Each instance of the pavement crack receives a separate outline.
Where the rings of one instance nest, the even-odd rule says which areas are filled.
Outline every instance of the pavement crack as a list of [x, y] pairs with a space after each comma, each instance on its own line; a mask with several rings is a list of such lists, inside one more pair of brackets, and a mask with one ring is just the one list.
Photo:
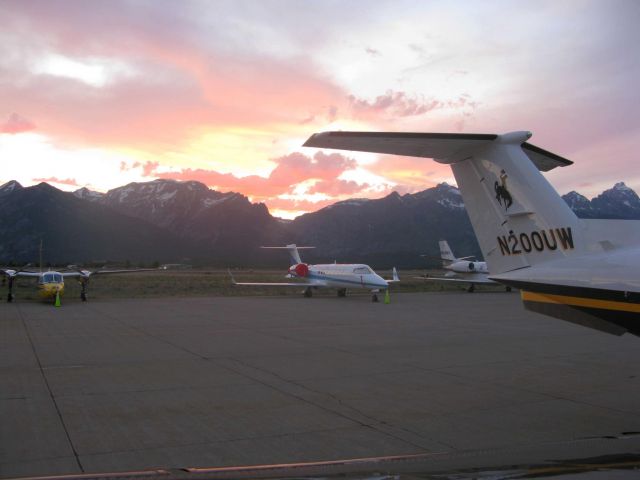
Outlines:
[[304, 385], [288, 379], [268, 370], [248, 364], [240, 360], [231, 358], [235, 362], [241, 365], [246, 369], [252, 369], [267, 375], [273, 376], [281, 382], [309, 392], [313, 394], [331, 398], [335, 402], [342, 407], [349, 410], [362, 417], [368, 421], [363, 421], [338, 409], [332, 408], [320, 402], [314, 401], [299, 394], [282, 389], [254, 375], [250, 375], [239, 369], [235, 369], [225, 364], [215, 362], [220, 366], [259, 383], [282, 394], [290, 396], [296, 399], [353, 422], [362, 427], [374, 430], [381, 434], [391, 437], [425, 451], [429, 451], [424, 446], [380, 428], [379, 425], [383, 425], [403, 431], [424, 440], [430, 441], [416, 433], [401, 427], [396, 426], [367, 414], [354, 407], [347, 404], [341, 399], [331, 394], [314, 390]]
[[36, 348], [29, 328], [24, 318], [21, 308], [18, 306], [17, 311], [23, 327], [38, 365], [38, 367], [44, 381], [50, 397], [53, 404], [62, 427], [65, 433], [68, 442], [71, 449], [80, 472], [84, 473], [85, 471], [74, 444], [55, 396], [51, 388]]

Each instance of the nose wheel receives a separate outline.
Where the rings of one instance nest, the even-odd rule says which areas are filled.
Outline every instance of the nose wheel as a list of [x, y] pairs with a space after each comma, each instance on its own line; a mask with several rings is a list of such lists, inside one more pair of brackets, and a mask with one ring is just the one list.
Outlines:
[[372, 296], [372, 297], [371, 301], [375, 303], [379, 302], [377, 294], [375, 292]]
[[10, 303], [12, 302], [14, 298], [13, 291], [13, 278], [9, 278], [8, 283], [8, 287], [7, 302]]
[[307, 287], [304, 291], [304, 297], [309, 298], [313, 297], [312, 296], [312, 291], [311, 287]]
[[80, 281], [81, 285], [81, 291], [80, 295], [81, 301], [86, 302], [87, 300], [87, 285], [88, 281], [85, 279], [84, 279]]

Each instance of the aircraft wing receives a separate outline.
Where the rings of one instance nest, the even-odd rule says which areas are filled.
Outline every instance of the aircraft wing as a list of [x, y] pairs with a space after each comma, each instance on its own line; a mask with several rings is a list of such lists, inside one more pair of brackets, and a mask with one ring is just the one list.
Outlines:
[[497, 285], [500, 283], [487, 278], [485, 279], [476, 278], [472, 279], [473, 278], [466, 279], [462, 278], [440, 277], [422, 277], [415, 277], [413, 278], [429, 281], [434, 281], [441, 282], [439, 281], [450, 282], [455, 282], [469, 284], [484, 284]]
[[[477, 151], [479, 147], [488, 146], [500, 136], [493, 134], [428, 133], [382, 132], [365, 132], [332, 131], [313, 134], [304, 144], [305, 147], [326, 148], [431, 158], [449, 163], [466, 158], [469, 152]], [[540, 171], [548, 171], [556, 167], [571, 165], [571, 161], [526, 142], [521, 146], [525, 153]]]
[[9, 277], [39, 277], [40, 274], [37, 272], [19, 271], [15, 272], [17, 271], [10, 269], [0, 269], [0, 272], [5, 275]]
[[143, 269], [130, 269], [108, 270], [98, 270], [91, 273], [94, 275], [101, 274], [113, 274], [134, 273], [152, 271], [159, 271], [159, 269], [157, 268], [145, 268]]
[[316, 283], [305, 283], [283, 282], [270, 283], [248, 282], [237, 282], [233, 281], [233, 285], [246, 286], [266, 286], [281, 287], [285, 286], [298, 287], [314, 287], [323, 286]]
[[67, 272], [62, 273], [63, 277], [72, 277], [85, 276], [90, 275], [88, 276], [107, 274], [114, 274], [133, 273], [151, 271], [157, 271], [160, 269], [152, 268], [146, 269], [131, 269], [109, 270], [84, 271], [80, 270]]

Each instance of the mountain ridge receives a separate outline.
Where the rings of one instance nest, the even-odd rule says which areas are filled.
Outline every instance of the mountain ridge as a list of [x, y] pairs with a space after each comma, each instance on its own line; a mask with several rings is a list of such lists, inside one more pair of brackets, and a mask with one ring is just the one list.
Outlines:
[[[32, 261], [41, 237], [57, 255], [48, 255], [48, 261], [86, 262], [101, 259], [166, 262], [176, 260], [215, 265], [261, 266], [283, 264], [286, 257], [260, 250], [260, 245], [315, 244], [317, 249], [304, 253], [307, 261], [346, 261], [368, 263], [377, 266], [421, 266], [420, 254], [438, 256], [437, 241], [445, 237], [458, 255], [481, 255], [459, 191], [456, 187], [443, 183], [423, 191], [401, 195], [395, 191], [379, 199], [356, 198], [343, 200], [291, 220], [273, 217], [264, 203], [253, 203], [245, 196], [236, 192], [218, 192], [196, 181], [156, 180], [148, 182], [134, 182], [100, 194], [83, 187], [73, 192], [64, 192], [46, 183], [25, 187], [13, 180], [0, 187], [0, 261]], [[579, 217], [586, 218], [640, 219], [640, 197], [621, 181], [590, 200], [573, 190], [562, 197]], [[144, 242], [150, 242], [150, 247], [144, 248]]]

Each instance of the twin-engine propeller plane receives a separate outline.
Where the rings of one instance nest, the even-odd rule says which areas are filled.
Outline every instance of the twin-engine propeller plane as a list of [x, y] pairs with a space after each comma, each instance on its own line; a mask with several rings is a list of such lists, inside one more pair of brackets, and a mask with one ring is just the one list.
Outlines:
[[451, 166], [484, 257], [491, 273], [489, 278], [506, 285], [519, 288], [524, 308], [617, 335], [627, 332], [640, 336], [640, 221], [579, 219], [540, 172], [571, 165], [571, 161], [528, 143], [532, 133], [520, 131], [501, 134], [403, 133], [334, 131], [313, 134], [304, 145], [310, 147], [338, 149], [431, 158]]
[[[467, 292], [475, 292], [475, 285], [499, 285], [499, 283], [489, 278], [489, 271], [486, 262], [477, 261], [471, 260], [474, 256], [459, 257], [455, 257], [446, 240], [439, 240], [440, 258], [442, 262], [442, 267], [448, 272], [442, 277], [433, 277], [425, 276], [420, 278], [429, 281], [440, 281], [464, 283], [469, 285]], [[506, 291], [511, 291], [511, 286], [506, 286]]]
[[39, 296], [44, 299], [53, 299], [61, 297], [64, 293], [66, 278], [76, 278], [81, 286], [81, 290], [80, 297], [82, 301], [87, 301], [87, 288], [90, 278], [94, 275], [125, 273], [132, 273], [144, 271], [156, 270], [156, 269], [112, 270], [96, 270], [92, 271], [79, 269], [74, 266], [69, 266], [67, 271], [55, 271], [35, 272], [26, 270], [30, 266], [28, 265], [18, 270], [6, 269], [0, 269], [0, 274], [2, 274], [7, 278], [8, 288], [7, 302], [12, 302], [15, 297], [13, 291], [14, 283], [18, 277], [37, 278]]
[[256, 286], [279, 287], [289, 286], [304, 287], [304, 297], [312, 297], [312, 289], [325, 288], [336, 288], [338, 296], [345, 297], [348, 289], [366, 289], [372, 291], [372, 302], [378, 302], [377, 292], [388, 290], [390, 283], [399, 281], [396, 269], [393, 269], [393, 279], [385, 280], [373, 271], [369, 266], [362, 264], [320, 264], [312, 265], [302, 262], [299, 252], [300, 249], [307, 249], [316, 247], [299, 247], [293, 244], [282, 247], [260, 247], [267, 249], [288, 249], [293, 264], [288, 271], [287, 278], [297, 278], [305, 281], [291, 282], [263, 283], [251, 282], [236, 282], [232, 274], [231, 278], [234, 285], [245, 286]]

